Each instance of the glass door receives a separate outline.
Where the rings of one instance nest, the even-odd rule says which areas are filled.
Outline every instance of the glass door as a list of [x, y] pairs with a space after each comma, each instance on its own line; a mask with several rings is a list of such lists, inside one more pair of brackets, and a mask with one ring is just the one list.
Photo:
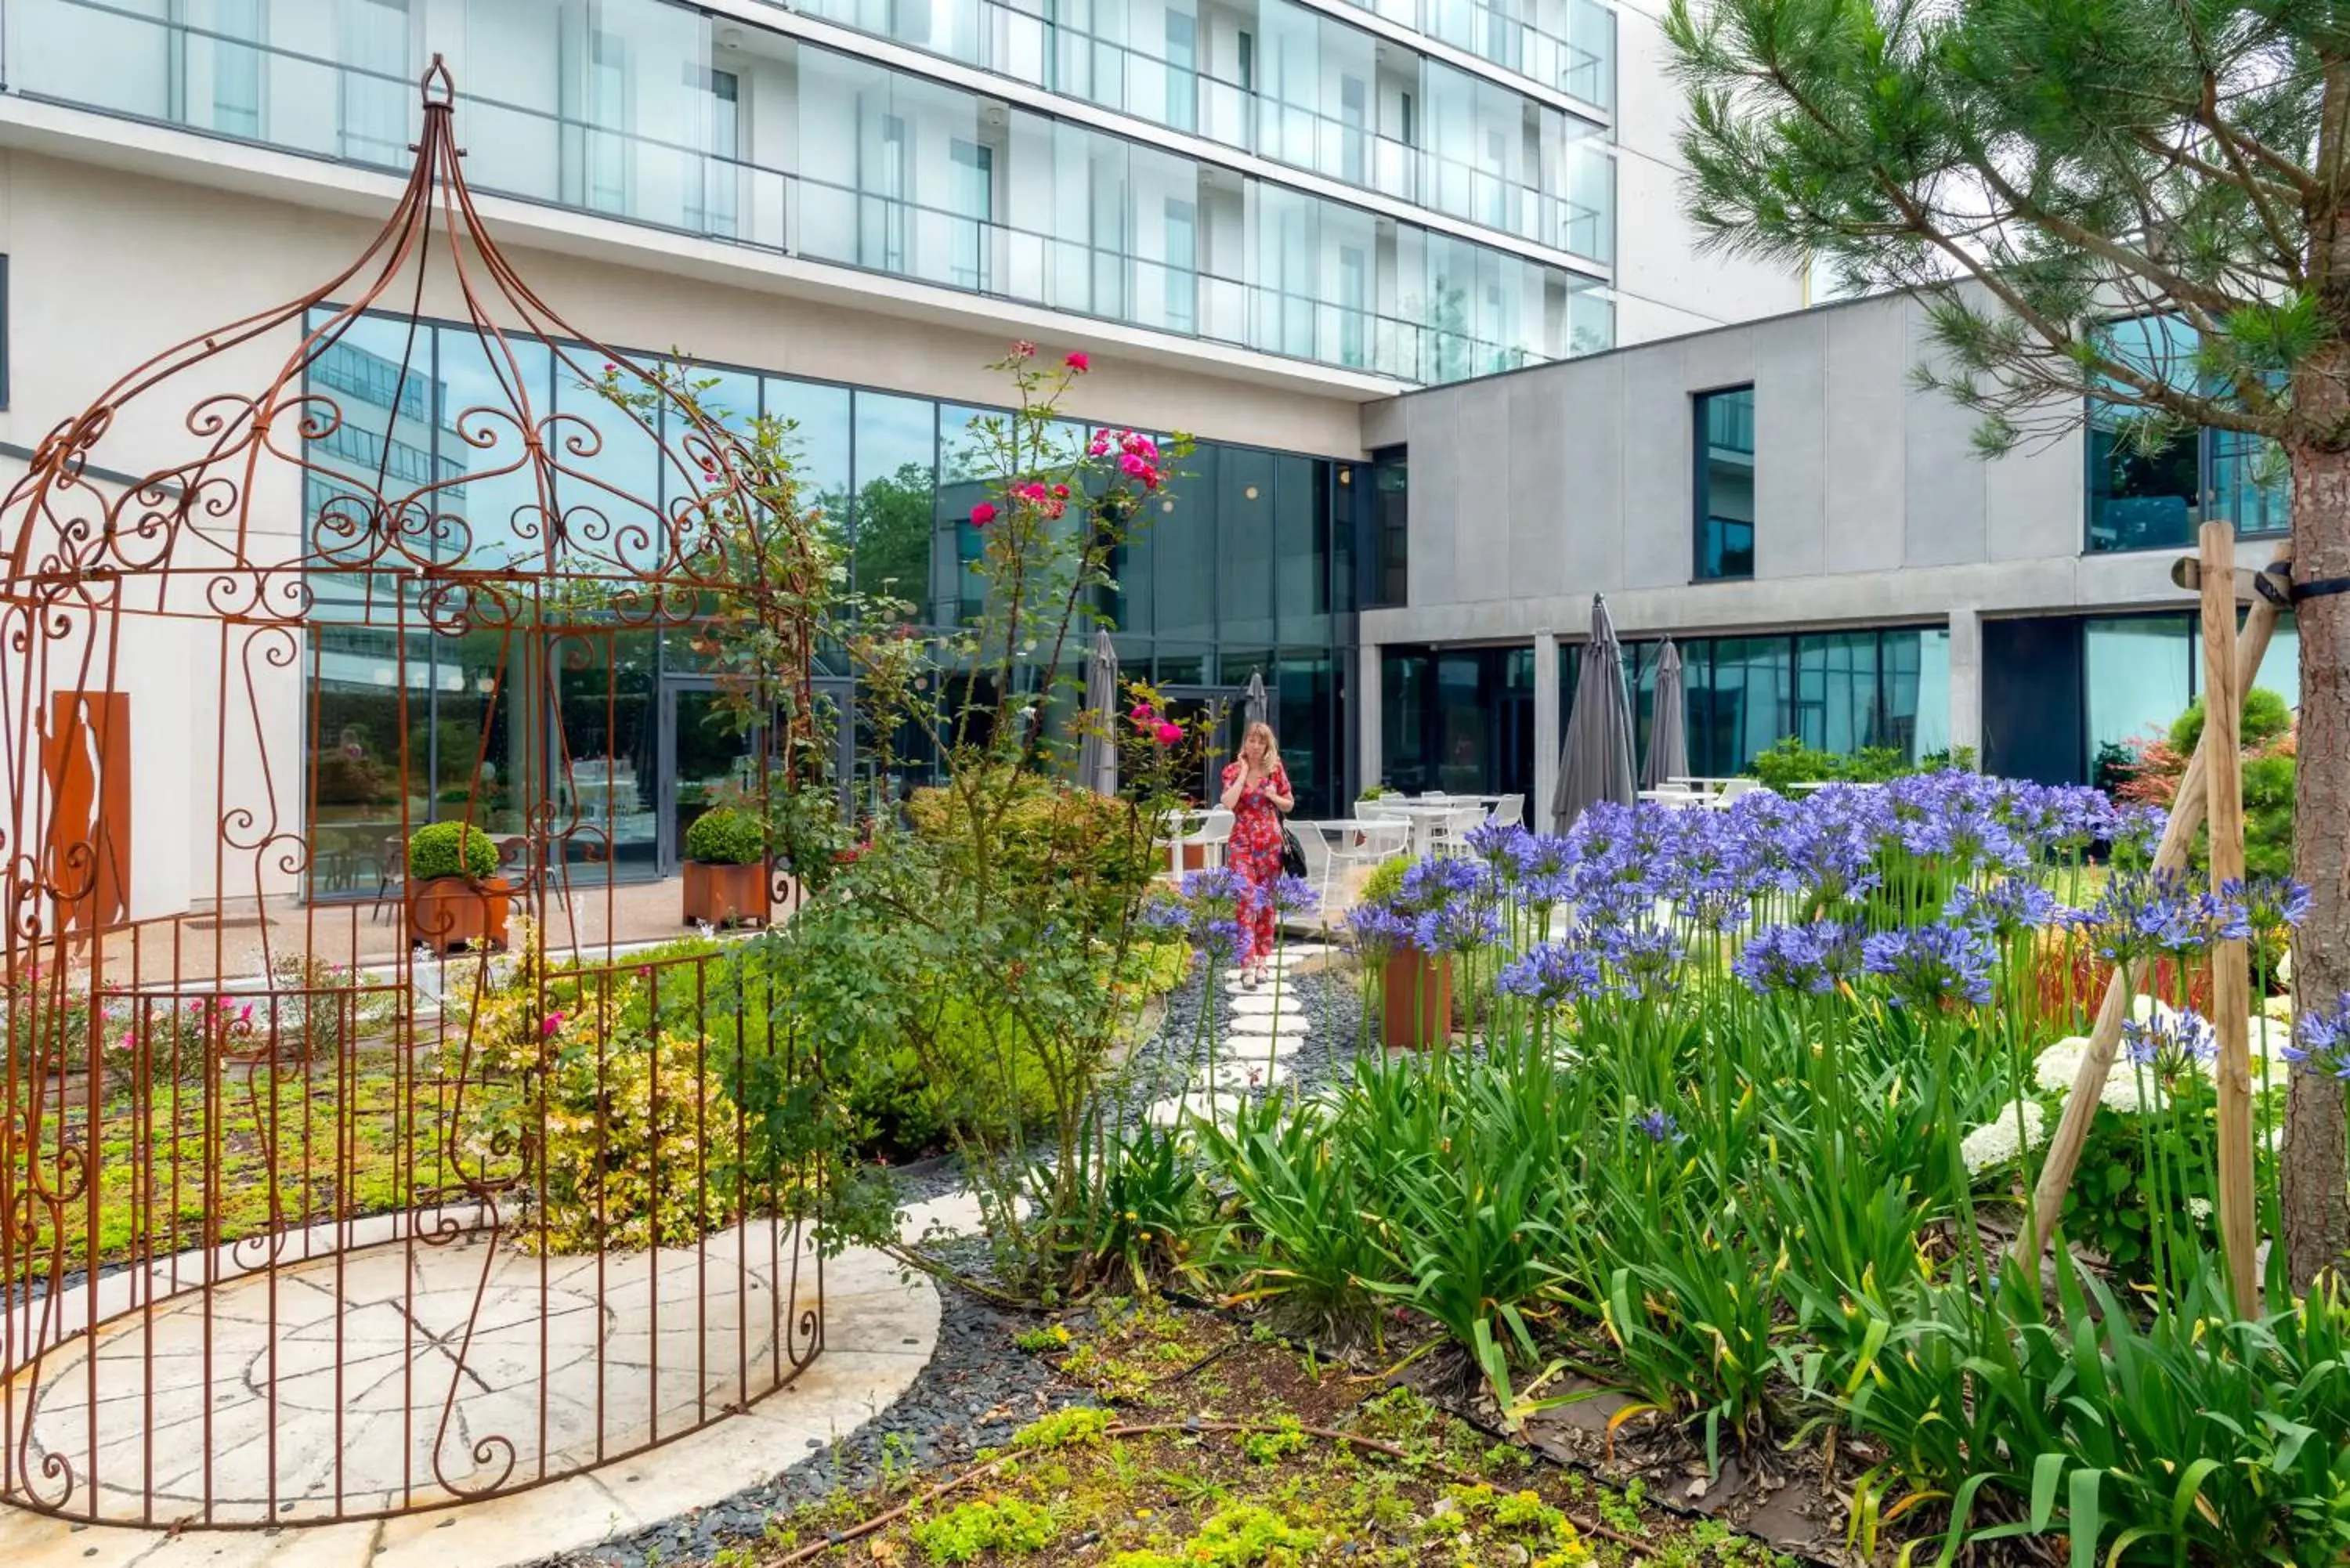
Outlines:
[[1161, 686], [1160, 692], [1164, 713], [1199, 740], [1200, 769], [1193, 790], [1188, 792], [1200, 805], [1212, 807], [1221, 794], [1222, 769], [1237, 755], [1245, 727], [1245, 690], [1232, 686]]
[[667, 875], [683, 862], [685, 835], [692, 821], [717, 803], [731, 789], [747, 789], [754, 784], [758, 739], [755, 733], [743, 732], [712, 684], [676, 682], [662, 687], [661, 754], [659, 796], [661, 867]]

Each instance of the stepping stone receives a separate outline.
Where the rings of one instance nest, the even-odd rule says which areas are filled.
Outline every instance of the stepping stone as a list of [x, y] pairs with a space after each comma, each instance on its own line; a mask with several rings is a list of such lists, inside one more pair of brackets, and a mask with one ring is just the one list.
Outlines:
[[1244, 1102], [1244, 1096], [1236, 1093], [1218, 1092], [1164, 1099], [1151, 1106], [1146, 1113], [1146, 1118], [1151, 1125], [1161, 1127], [1172, 1127], [1191, 1122], [1231, 1122], [1234, 1113]]
[[1284, 1019], [1304, 1016], [1307, 1010], [1305, 1002], [1293, 993], [1284, 994], [1277, 998], [1269, 992], [1243, 993], [1227, 999], [1231, 1013], [1239, 1017], [1264, 1017], [1277, 1014]]
[[1202, 1066], [1192, 1080], [1195, 1099], [1204, 1091], [1243, 1092], [1275, 1085], [1286, 1080], [1290, 1075], [1289, 1064], [1278, 1059], [1269, 1061], [1261, 1054], [1250, 1059], [1221, 1059], [1211, 1066]]
[[1218, 1054], [1218, 1060], [1263, 1061], [1294, 1054], [1306, 1044], [1305, 1037], [1300, 1034], [1230, 1036], [1222, 1041]]

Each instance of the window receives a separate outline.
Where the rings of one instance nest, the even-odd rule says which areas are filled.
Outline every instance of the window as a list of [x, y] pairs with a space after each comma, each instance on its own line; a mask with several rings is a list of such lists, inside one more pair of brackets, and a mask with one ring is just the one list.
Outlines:
[[1194, 16], [1171, 10], [1165, 14], [1165, 32], [1167, 123], [1173, 128], [1189, 132], [1196, 128], [1197, 88], [1195, 80], [1197, 26]]
[[1196, 297], [1197, 223], [1195, 203], [1170, 197], [1165, 206], [1165, 313], [1170, 329], [1187, 334], [1196, 331]]
[[1372, 571], [1368, 604], [1374, 607], [1399, 607], [1408, 604], [1409, 499], [1408, 449], [1395, 446], [1373, 453], [1370, 559]]
[[211, 40], [214, 130], [226, 134], [259, 140], [262, 135], [262, 52], [256, 46], [263, 40], [261, 0], [216, 0], [213, 21], [217, 36]]
[[1700, 581], [1752, 578], [1754, 568], [1754, 393], [1750, 386], [1700, 395], [1695, 400], [1695, 577]]
[[1358, 185], [1367, 183], [1367, 131], [1368, 120], [1367, 84], [1360, 77], [1346, 76], [1341, 78], [1340, 88], [1342, 138], [1341, 171], [1343, 179]]
[[591, 34], [587, 92], [588, 185], [585, 204], [600, 211], [624, 213], [628, 210], [629, 128], [626, 44], [617, 36], [598, 30]]
[[880, 116], [877, 165], [870, 172], [864, 188], [878, 194], [879, 201], [867, 202], [867, 265], [901, 273], [906, 265], [906, 202], [910, 182], [906, 127], [903, 118], [891, 113]]
[[338, 15], [339, 57], [345, 67], [338, 74], [341, 155], [355, 161], [396, 167], [406, 161], [409, 142], [409, 105], [415, 95], [411, 81], [412, 26], [408, 0], [342, 0]]
[[993, 210], [993, 150], [983, 145], [957, 139], [951, 141], [955, 209], [959, 216], [955, 225], [953, 278], [958, 286], [983, 291], [989, 287], [989, 229]]
[[1415, 97], [1410, 91], [1399, 93], [1399, 140], [1406, 148], [1418, 146]]
[[[2091, 553], [2191, 546], [2204, 520], [2227, 519], [2241, 535], [2280, 534], [2289, 527], [2290, 486], [2282, 454], [2273, 442], [2241, 432], [2199, 427], [2151, 431], [2134, 408], [2091, 399], [2087, 410], [2088, 511], [2085, 547]], [[2195, 364], [2197, 334], [2176, 316], [2150, 316], [2107, 323], [2099, 345], [2106, 353], [2171, 386], [2194, 389], [2201, 380]], [[2199, 383], [2205, 395], [2218, 396], [2215, 384]]]
[[1243, 93], [1253, 93], [1255, 89], [1255, 41], [1253, 34], [1245, 31], [1236, 33], [1238, 82]]
[[738, 189], [743, 145], [739, 77], [734, 73], [691, 65], [686, 67], [689, 104], [688, 146], [700, 142], [707, 154], [699, 158], [700, 178], [689, 180], [686, 207], [686, 227], [730, 238], [737, 233]]
[[1341, 246], [1339, 253], [1339, 360], [1348, 367], [1359, 367], [1366, 363], [1365, 347], [1367, 293], [1366, 254], [1359, 246]]

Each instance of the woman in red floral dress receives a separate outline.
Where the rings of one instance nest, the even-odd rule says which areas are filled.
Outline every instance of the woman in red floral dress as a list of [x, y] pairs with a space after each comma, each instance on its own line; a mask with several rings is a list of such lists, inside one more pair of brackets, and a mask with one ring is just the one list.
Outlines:
[[1274, 883], [1281, 877], [1284, 842], [1280, 816], [1295, 808], [1293, 790], [1279, 757], [1275, 737], [1269, 724], [1253, 723], [1244, 735], [1239, 759], [1223, 768], [1222, 805], [1234, 815], [1225, 861], [1239, 884], [1238, 916], [1246, 939], [1241, 963], [1244, 987], [1254, 990], [1274, 949]]

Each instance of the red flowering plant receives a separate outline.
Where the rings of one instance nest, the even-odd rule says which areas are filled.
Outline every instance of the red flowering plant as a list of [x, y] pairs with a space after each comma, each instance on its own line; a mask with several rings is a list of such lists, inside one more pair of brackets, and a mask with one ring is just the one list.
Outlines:
[[[831, 882], [764, 937], [770, 975], [791, 976], [793, 1022], [837, 1064], [889, 1054], [902, 1062], [902, 1093], [923, 1101], [918, 1116], [893, 1104], [891, 1116], [936, 1127], [982, 1198], [997, 1282], [1040, 1300], [1086, 1289], [1098, 1271], [1085, 1218], [1100, 1206], [1102, 1173], [1093, 1147], [1118, 1120], [1107, 1112], [1118, 1048], [1131, 1027], [1157, 938], [1139, 919], [1155, 873], [1165, 869], [1164, 829], [1190, 757], [1187, 731], [1152, 691], [1120, 685], [1095, 656], [1118, 594], [1113, 564], [1175, 484], [1188, 441], [1076, 422], [1063, 407], [1092, 366], [1084, 353], [1048, 357], [1023, 342], [993, 367], [1009, 383], [1008, 409], [972, 421], [949, 470], [977, 477], [941, 491], [940, 508], [977, 548], [958, 599], [958, 624], [910, 639], [897, 634], [919, 609], [839, 629], [837, 640], [858, 675], [860, 739], [879, 778], [928, 771], [935, 782], [866, 815], [856, 853], [835, 863]], [[900, 1253], [921, 1266], [944, 1267], [909, 1241]]]

